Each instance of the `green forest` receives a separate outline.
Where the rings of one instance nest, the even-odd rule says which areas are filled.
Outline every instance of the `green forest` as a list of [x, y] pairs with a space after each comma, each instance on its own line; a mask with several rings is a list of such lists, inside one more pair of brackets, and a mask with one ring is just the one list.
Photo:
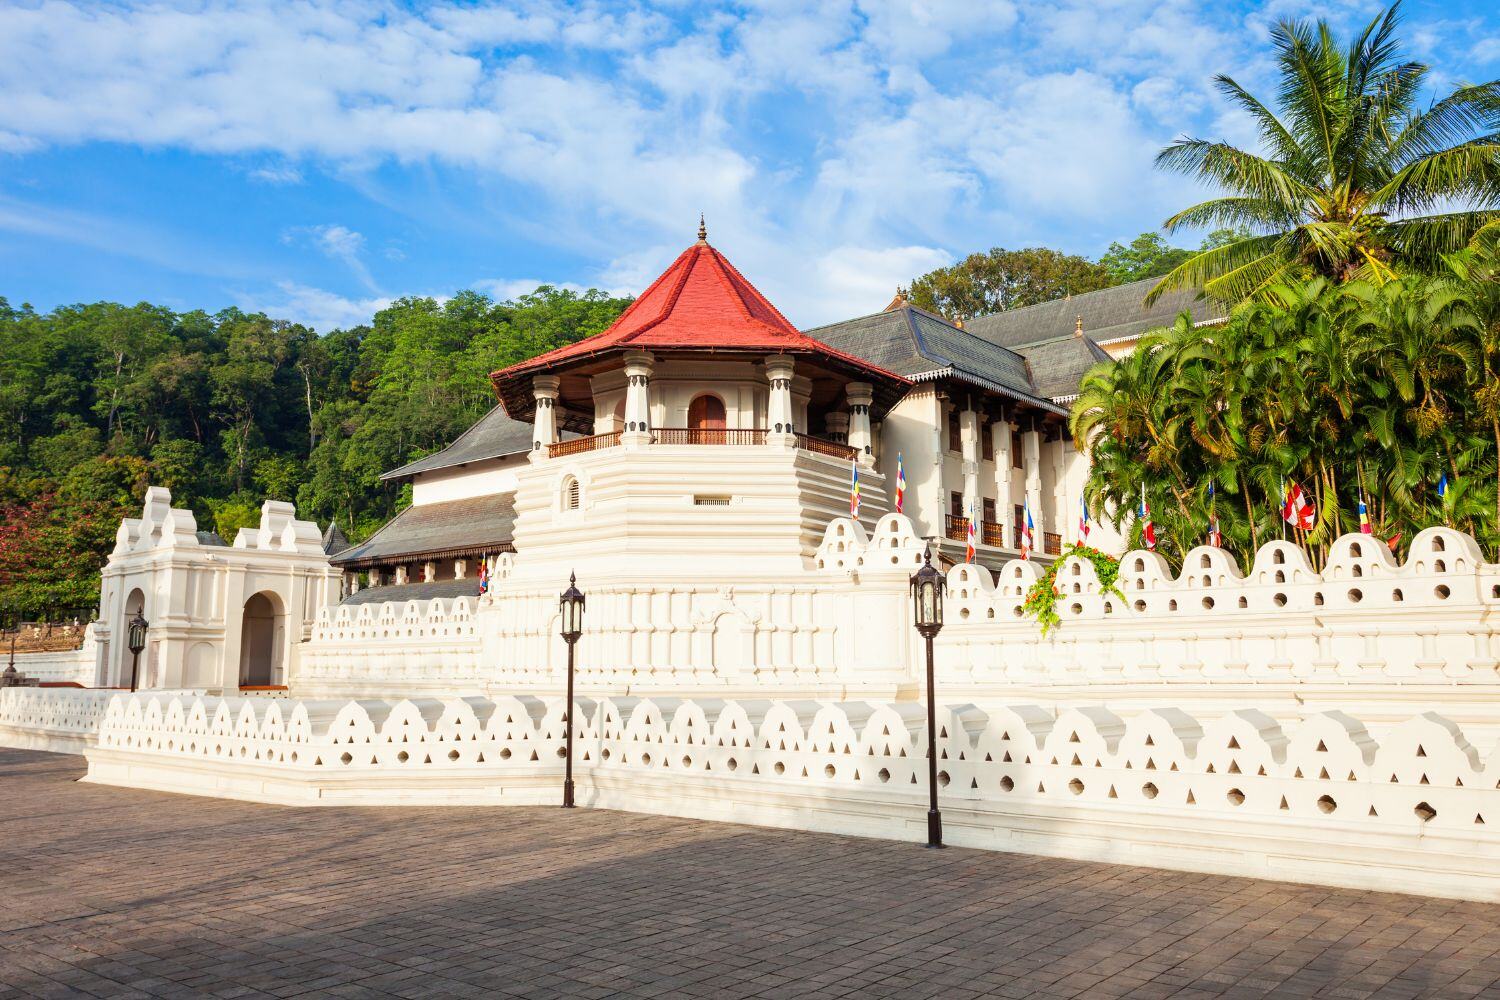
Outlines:
[[303, 325], [237, 310], [178, 312], [146, 303], [69, 305], [44, 313], [0, 299], [0, 572], [0, 613], [32, 619], [90, 608], [97, 602], [98, 572], [112, 546], [120, 517], [137, 515], [147, 485], [168, 486], [177, 505], [193, 508], [201, 530], [214, 530], [228, 542], [241, 526], [256, 523], [262, 499], [294, 500], [301, 515], [325, 526], [333, 519], [355, 540], [368, 535], [410, 499], [379, 474], [442, 447], [494, 404], [487, 373], [604, 329], [630, 300], [545, 286], [515, 301], [497, 302], [472, 291], [445, 300], [404, 298], [376, 314], [369, 325], [319, 335]]

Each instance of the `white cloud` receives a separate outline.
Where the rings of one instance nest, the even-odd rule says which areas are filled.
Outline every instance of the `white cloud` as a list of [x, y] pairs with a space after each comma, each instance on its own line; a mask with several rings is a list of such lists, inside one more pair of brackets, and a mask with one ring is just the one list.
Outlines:
[[303, 174], [297, 169], [289, 165], [276, 165], [257, 168], [250, 171], [249, 175], [252, 179], [265, 183], [277, 185], [291, 185], [303, 183]]
[[935, 247], [913, 246], [872, 249], [867, 247], [845, 246], [831, 251], [816, 263], [817, 275], [823, 298], [814, 320], [847, 318], [876, 312], [890, 302], [899, 286], [909, 285], [912, 278], [952, 263], [954, 258], [945, 251]]
[[390, 305], [392, 298], [383, 296], [353, 299], [331, 292], [290, 281], [277, 283], [277, 294], [238, 294], [236, 298], [241, 308], [247, 311], [256, 311], [302, 324], [324, 333], [337, 328], [345, 328], [369, 323], [376, 312]]
[[483, 279], [472, 283], [472, 288], [488, 295], [497, 302], [512, 301], [536, 291], [541, 285], [551, 285], [558, 288], [579, 293], [587, 291], [586, 287], [571, 282], [551, 281], [540, 279], [525, 278], [523, 279]]
[[305, 241], [323, 254], [346, 265], [365, 287], [373, 291], [379, 290], [362, 257], [366, 241], [364, 235], [337, 223], [292, 228], [282, 234], [282, 242], [290, 245]]
[[[750, 0], [730, 6], [663, 0], [512, 0], [401, 5], [378, 0], [268, 5], [256, 0], [22, 0], [0, 6], [0, 153], [23, 155], [51, 145], [115, 142], [235, 157], [259, 183], [297, 185], [308, 162], [334, 177], [365, 178], [390, 165], [456, 170], [476, 178], [487, 201], [442, 209], [476, 226], [559, 248], [587, 262], [555, 279], [637, 293], [689, 241], [699, 210], [707, 212], [715, 240], [796, 321], [806, 323], [882, 306], [893, 286], [970, 249], [1043, 243], [1092, 252], [1156, 223], [1196, 195], [1188, 182], [1154, 171], [1154, 152], [1181, 131], [1244, 141], [1247, 124], [1212, 92], [1211, 75], [1224, 70], [1262, 91], [1269, 67], [1262, 39], [1267, 20], [1312, 9], [1311, 0], [1269, 0], [1249, 11], [1186, 0], [1065, 0], [1041, 5], [1005, 0]], [[343, 263], [370, 297], [382, 293], [369, 270], [369, 256], [399, 264], [405, 252], [360, 223], [372, 240], [347, 225], [303, 226], [289, 238]], [[1375, 0], [1332, 0], [1336, 18], [1363, 22]], [[494, 279], [483, 288], [514, 291], [517, 279]], [[332, 293], [294, 285], [309, 302]]]

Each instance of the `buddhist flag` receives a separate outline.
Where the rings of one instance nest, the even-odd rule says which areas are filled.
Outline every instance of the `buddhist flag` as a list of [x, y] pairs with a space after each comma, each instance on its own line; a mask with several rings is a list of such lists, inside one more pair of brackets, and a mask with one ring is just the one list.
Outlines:
[[1024, 519], [1022, 527], [1022, 533], [1020, 541], [1021, 557], [1023, 561], [1029, 560], [1029, 553], [1034, 547], [1034, 523], [1029, 506], [1029, 497], [1025, 500], [1024, 513]]
[[1146, 497], [1144, 483], [1142, 487], [1139, 515], [1142, 522], [1142, 539], [1148, 550], [1154, 550], [1157, 542], [1155, 530], [1151, 518], [1149, 504]]
[[487, 565], [487, 557], [482, 556], [480, 560], [478, 573], [479, 593], [482, 595], [488, 592], [489, 577]]
[[903, 455], [898, 451], [898, 457], [896, 475], [895, 504], [895, 511], [900, 514], [903, 510], [906, 485], [904, 473]]
[[976, 554], [975, 541], [975, 527], [974, 506], [971, 501], [969, 513], [970, 515], [967, 520], [966, 539], [966, 563], [972, 563], [975, 561]]
[[1080, 497], [1080, 509], [1079, 532], [1080, 543], [1086, 543], [1091, 529], [1090, 517], [1086, 501], [1083, 497]]
[[1358, 502], [1358, 508], [1360, 532], [1368, 535], [1373, 533], [1373, 528], [1369, 516], [1365, 500], [1362, 495]]
[[858, 458], [851, 459], [851, 482], [850, 505], [850, 516], [855, 519], [859, 519], [861, 503], [859, 480], [859, 471]]
[[1215, 485], [1210, 483], [1208, 493], [1210, 504], [1209, 528], [1207, 542], [1209, 546], [1223, 548], [1223, 540], [1216, 514]]
[[1286, 492], [1280, 515], [1286, 523], [1305, 530], [1310, 530], [1315, 524], [1315, 509], [1310, 498], [1296, 482], [1288, 482]]
[[1445, 498], [1448, 491], [1449, 485], [1448, 478], [1445, 471], [1441, 473], [1437, 489], [1440, 500]]

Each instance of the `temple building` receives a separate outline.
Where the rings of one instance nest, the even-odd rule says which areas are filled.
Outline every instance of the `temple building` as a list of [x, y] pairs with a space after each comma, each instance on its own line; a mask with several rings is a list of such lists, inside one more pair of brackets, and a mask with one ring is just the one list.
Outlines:
[[[1147, 307], [1153, 279], [955, 323], [898, 297], [881, 312], [799, 332], [700, 232], [700, 236], [606, 331], [492, 375], [499, 404], [447, 448], [384, 474], [387, 480], [412, 482], [413, 503], [367, 541], [334, 554], [348, 603], [477, 595], [481, 563], [489, 571], [529, 533], [534, 544], [580, 549], [641, 553], [671, 540], [690, 555], [694, 536], [728, 532], [741, 541], [745, 559], [810, 559], [824, 525], [848, 511], [857, 469], [864, 522], [894, 509], [898, 464], [905, 481], [903, 511], [946, 563], [963, 562], [972, 519], [977, 561], [993, 568], [1021, 553], [1030, 514], [1030, 557], [1046, 561], [1079, 538], [1087, 457], [1068, 432], [1068, 412], [1087, 370], [1130, 351], [1141, 335], [1190, 309], [1199, 324], [1221, 322], [1224, 314], [1194, 293], [1170, 293]], [[1088, 542], [1108, 549], [1120, 546], [1113, 528], [1091, 518]]]

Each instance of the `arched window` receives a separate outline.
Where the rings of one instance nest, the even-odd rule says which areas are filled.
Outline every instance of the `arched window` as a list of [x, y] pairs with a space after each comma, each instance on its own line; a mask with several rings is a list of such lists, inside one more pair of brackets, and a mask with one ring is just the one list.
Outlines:
[[564, 510], [578, 510], [581, 505], [581, 490], [579, 482], [576, 477], [568, 476], [563, 480], [562, 495], [562, 506]]
[[726, 428], [726, 413], [723, 401], [716, 396], [705, 394], [693, 398], [688, 409], [688, 428], [698, 433], [692, 435], [698, 442], [708, 444], [724, 444], [726, 435], [721, 432]]

